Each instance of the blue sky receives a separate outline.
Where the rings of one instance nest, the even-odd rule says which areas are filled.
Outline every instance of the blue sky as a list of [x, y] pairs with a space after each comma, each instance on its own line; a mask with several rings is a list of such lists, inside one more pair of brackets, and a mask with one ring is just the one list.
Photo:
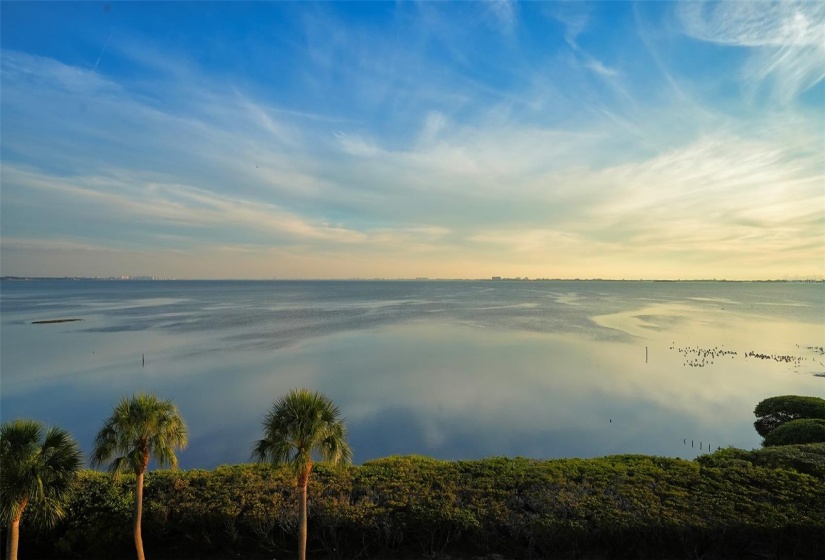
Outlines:
[[58, 3], [2, 2], [0, 6], [0, 266], [3, 275], [152, 275], [181, 278], [491, 277], [716, 278], [744, 279], [824, 276], [825, 261], [825, 4], [814, 2], [500, 2], [181, 3]]

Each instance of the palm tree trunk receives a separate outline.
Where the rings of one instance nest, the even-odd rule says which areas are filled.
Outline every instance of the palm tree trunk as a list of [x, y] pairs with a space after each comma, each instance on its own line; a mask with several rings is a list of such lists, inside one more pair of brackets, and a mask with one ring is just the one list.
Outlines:
[[301, 473], [298, 479], [298, 487], [300, 495], [299, 504], [299, 560], [306, 560], [307, 536], [307, 495], [308, 481], [312, 466], [312, 462], [310, 459], [305, 471]]
[[20, 517], [18, 517], [9, 523], [7, 539], [7, 552], [6, 556], [7, 560], [17, 560], [19, 540], [19, 527]]
[[145, 467], [141, 472], [137, 473], [135, 491], [135, 504], [133, 518], [133, 532], [137, 555], [138, 560], [145, 560], [142, 540], [141, 527], [142, 511], [143, 491]]
[[10, 522], [8, 528], [6, 558], [8, 560], [17, 560], [19, 543], [19, 526], [23, 511], [27, 504], [28, 499], [24, 499], [22, 503], [17, 517]]
[[299, 507], [299, 560], [306, 560], [307, 532], [307, 483], [305, 480], [299, 489], [300, 494]]

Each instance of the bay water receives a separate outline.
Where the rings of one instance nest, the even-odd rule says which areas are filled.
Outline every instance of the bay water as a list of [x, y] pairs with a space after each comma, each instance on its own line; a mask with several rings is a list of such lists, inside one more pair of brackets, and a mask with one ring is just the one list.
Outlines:
[[[552, 458], [638, 453], [690, 458], [720, 447], [756, 448], [761, 440], [752, 427], [754, 405], [765, 397], [784, 394], [825, 396], [825, 284], [778, 282], [449, 281], [189, 281], [3, 280], [0, 284], [0, 419], [32, 418], [71, 430], [88, 455], [94, 436], [120, 397], [144, 390], [175, 401], [190, 428], [190, 446], [178, 455], [182, 468], [204, 468], [249, 461], [252, 445], [261, 435], [261, 422], [274, 401], [295, 386], [319, 390], [333, 399], [346, 417], [355, 463], [393, 454], [417, 454], [446, 459], [471, 459], [498, 455]], [[78, 318], [71, 322], [36, 322]]]

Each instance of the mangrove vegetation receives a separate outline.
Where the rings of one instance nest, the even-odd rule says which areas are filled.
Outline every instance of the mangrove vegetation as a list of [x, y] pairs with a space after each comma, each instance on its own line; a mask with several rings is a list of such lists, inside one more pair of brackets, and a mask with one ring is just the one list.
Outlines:
[[[816, 439], [821, 421], [816, 398], [788, 396], [756, 406], [757, 428], [765, 427], [765, 447], [753, 450], [726, 448], [689, 460], [643, 455], [621, 455], [590, 459], [545, 460], [499, 457], [477, 460], [445, 461], [419, 456], [394, 456], [352, 465], [344, 421], [333, 401], [317, 393], [297, 389], [276, 402], [263, 421], [263, 438], [251, 446], [256, 464], [229, 465], [210, 470], [148, 470], [150, 455], [160, 465], [176, 466], [174, 450], [186, 445], [186, 427], [173, 404], [145, 394], [122, 400], [97, 436], [91, 461], [122, 476], [77, 469], [79, 457], [67, 438], [61, 469], [36, 470], [40, 460], [13, 449], [47, 449], [40, 432], [21, 447], [12, 437], [20, 421], [2, 425], [3, 539], [19, 539], [13, 521], [26, 528], [18, 534], [24, 558], [130, 558], [142, 554], [144, 542], [153, 559], [300, 558], [348, 559], [391, 558], [514, 558], [821, 559], [825, 552], [825, 441]], [[45, 502], [30, 477], [36, 471], [44, 482], [54, 480], [56, 489]], [[34, 504], [53, 506], [47, 523], [37, 523]], [[792, 431], [782, 440], [793, 442], [795, 437], [814, 438], [814, 443], [772, 444], [769, 440]], [[20, 516], [28, 502], [33, 514]]]

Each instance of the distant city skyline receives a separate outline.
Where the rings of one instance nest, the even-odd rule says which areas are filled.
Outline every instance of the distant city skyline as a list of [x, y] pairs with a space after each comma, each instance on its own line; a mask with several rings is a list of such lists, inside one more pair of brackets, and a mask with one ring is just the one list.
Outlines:
[[185, 279], [487, 278], [726, 279], [823, 278], [825, 265], [825, 5], [820, 2], [494, 2], [195, 3], [0, 3], [0, 276], [148, 276]]

